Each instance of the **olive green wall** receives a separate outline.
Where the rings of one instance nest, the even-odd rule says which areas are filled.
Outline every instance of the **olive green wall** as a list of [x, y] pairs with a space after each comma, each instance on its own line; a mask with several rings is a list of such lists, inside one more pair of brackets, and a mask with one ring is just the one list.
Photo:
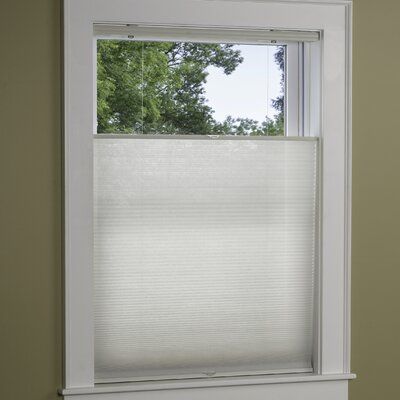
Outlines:
[[[61, 383], [61, 193], [60, 82], [60, 8], [58, 0], [0, 0], [0, 184], [0, 398], [10, 400], [48, 400], [57, 398], [56, 389]], [[400, 260], [400, 131], [397, 121], [400, 110], [400, 34], [397, 26], [400, 15], [400, 0], [354, 0], [354, 116], [353, 151], [353, 323], [352, 368], [358, 375], [358, 379], [351, 383], [350, 400], [398, 399], [397, 368], [400, 357]]]
[[350, 400], [392, 400], [400, 398], [398, 380], [400, 353], [400, 143], [400, 33], [399, 29], [400, 11], [400, 0], [354, 0], [353, 93], [353, 235], [352, 296], [352, 368], [358, 375], [358, 379], [351, 383]]
[[40, 400], [57, 399], [56, 390], [61, 381], [61, 268], [60, 238], [61, 224], [61, 201], [60, 72], [60, 9], [58, 0], [0, 0], [0, 216], [0, 400]]

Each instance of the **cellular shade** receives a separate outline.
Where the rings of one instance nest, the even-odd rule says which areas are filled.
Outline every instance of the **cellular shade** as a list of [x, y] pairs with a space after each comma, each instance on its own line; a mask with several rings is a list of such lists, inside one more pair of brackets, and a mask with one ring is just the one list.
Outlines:
[[97, 382], [151, 379], [175, 377], [198, 377], [312, 371], [314, 274], [316, 254], [317, 166], [317, 141], [308, 139], [224, 139], [141, 138], [103, 137], [94, 140], [94, 307], [95, 333], [95, 374]]

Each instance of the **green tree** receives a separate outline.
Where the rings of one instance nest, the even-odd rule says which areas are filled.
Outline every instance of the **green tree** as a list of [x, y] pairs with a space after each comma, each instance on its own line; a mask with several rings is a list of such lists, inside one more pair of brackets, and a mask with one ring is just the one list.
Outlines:
[[240, 51], [230, 44], [217, 44], [166, 42], [145, 42], [106, 40], [98, 40], [97, 63], [98, 69], [97, 96], [98, 132], [103, 133], [123, 132], [153, 134], [161, 133], [180, 134], [223, 134], [246, 135], [275, 135], [283, 133], [283, 108], [282, 113], [282, 125], [278, 119], [272, 120], [267, 119], [261, 123], [246, 118], [236, 119], [229, 117], [222, 124], [213, 118], [213, 109], [207, 105], [205, 94], [205, 85], [208, 73], [206, 68], [213, 66], [222, 69], [226, 75], [231, 74], [243, 60]]
[[225, 74], [231, 74], [243, 60], [238, 50], [234, 50], [231, 45], [187, 43], [118, 41], [98, 41], [98, 132], [132, 132], [155, 133], [159, 132], [199, 134], [211, 130], [214, 122], [212, 115], [213, 110], [207, 104], [204, 95], [204, 85], [207, 75], [206, 68], [210, 66], [222, 68]]

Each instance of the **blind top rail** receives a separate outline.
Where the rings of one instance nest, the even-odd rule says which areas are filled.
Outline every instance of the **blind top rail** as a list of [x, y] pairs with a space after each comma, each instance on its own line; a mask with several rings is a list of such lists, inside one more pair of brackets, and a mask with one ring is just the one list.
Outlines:
[[148, 134], [116, 134], [97, 133], [93, 134], [93, 139], [157, 139], [182, 140], [186, 139], [191, 140], [261, 140], [284, 141], [318, 141], [318, 137], [286, 136], [245, 136], [223, 135], [183, 135], [161, 134], [156, 135]]
[[227, 27], [218, 27], [162, 25], [122, 24], [96, 23], [94, 26], [94, 35], [100, 39], [117, 39], [151, 41], [170, 41], [213, 42], [243, 44], [271, 44], [293, 42], [314, 42], [320, 39], [320, 31], [304, 31], [267, 28]]

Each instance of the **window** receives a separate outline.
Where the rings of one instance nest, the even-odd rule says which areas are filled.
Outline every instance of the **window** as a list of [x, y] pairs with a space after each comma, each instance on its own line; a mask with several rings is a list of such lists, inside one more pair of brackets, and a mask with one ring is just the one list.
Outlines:
[[[314, 285], [317, 236], [317, 164], [318, 142], [316, 138], [278, 138], [284, 136], [284, 77], [286, 45], [247, 44], [202, 42], [201, 32], [187, 28], [179, 35], [191, 37], [191, 42], [164, 42], [178, 29], [133, 27], [125, 39], [97, 39], [97, 133], [94, 137], [94, 253], [95, 382], [235, 375], [313, 372], [313, 335]], [[233, 29], [224, 40], [237, 41]], [[94, 27], [105, 37], [107, 27]]]
[[[141, 40], [135, 27], [131, 40], [109, 40], [101, 39], [97, 40], [97, 134], [110, 133], [190, 135], [278, 136], [284, 135], [284, 70], [286, 46], [251, 44], [184, 42], [174, 42]], [[169, 30], [165, 29], [157, 35], [168, 35]]]
[[317, 399], [329, 391], [334, 399], [346, 399], [347, 380], [353, 377], [348, 371], [349, 175], [349, 3], [249, 2], [174, 0], [169, 2], [125, 0], [76, 3], [72, 0], [65, 2], [65, 123], [66, 328], [64, 394], [94, 399], [190, 398], [194, 390], [200, 398], [261, 398], [278, 395], [286, 399]]

